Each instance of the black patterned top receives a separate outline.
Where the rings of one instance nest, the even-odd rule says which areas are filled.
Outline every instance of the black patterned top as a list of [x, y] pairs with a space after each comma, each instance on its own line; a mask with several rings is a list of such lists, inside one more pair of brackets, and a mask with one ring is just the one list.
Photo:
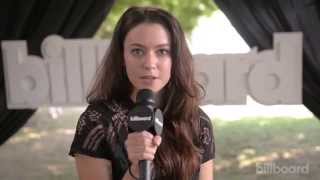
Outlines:
[[[105, 101], [100, 101], [90, 104], [87, 108], [81, 115], [78, 121], [75, 134], [70, 150], [69, 155], [73, 156], [77, 153], [87, 155], [93, 157], [102, 158], [110, 160], [112, 164], [112, 175], [114, 180], [120, 180], [124, 175], [129, 165], [129, 161], [127, 156], [127, 152], [124, 144], [128, 134], [128, 111], [133, 108], [134, 104], [130, 99], [124, 102], [120, 102], [113, 101], [109, 102]], [[203, 163], [214, 158], [215, 152], [215, 148], [212, 125], [210, 120], [206, 114], [202, 111], [200, 111], [200, 119], [201, 133], [200, 137], [201, 147], [201, 163]], [[192, 179], [198, 179], [199, 172], [196, 172], [194, 177]]]

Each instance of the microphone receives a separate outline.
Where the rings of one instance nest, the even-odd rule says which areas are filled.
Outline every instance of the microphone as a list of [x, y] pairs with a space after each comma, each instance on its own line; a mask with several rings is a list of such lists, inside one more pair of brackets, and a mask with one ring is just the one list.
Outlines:
[[[153, 134], [161, 135], [163, 127], [163, 115], [160, 109], [155, 107], [155, 94], [151, 90], [147, 89], [141, 89], [137, 94], [136, 103], [133, 109], [129, 111], [128, 115], [129, 117], [128, 127], [130, 131], [135, 132], [140, 132], [145, 130]], [[140, 180], [151, 180], [151, 161], [147, 160], [139, 160], [139, 170]]]

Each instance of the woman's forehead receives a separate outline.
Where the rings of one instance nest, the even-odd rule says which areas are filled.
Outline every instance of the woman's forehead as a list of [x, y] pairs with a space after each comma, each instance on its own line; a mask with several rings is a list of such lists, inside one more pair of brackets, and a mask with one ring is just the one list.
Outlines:
[[126, 36], [125, 41], [125, 45], [134, 45], [138, 44], [143, 45], [158, 46], [162, 45], [162, 46], [166, 45], [170, 45], [170, 36], [167, 30], [161, 24], [155, 23], [143, 23], [136, 26], [129, 31]]

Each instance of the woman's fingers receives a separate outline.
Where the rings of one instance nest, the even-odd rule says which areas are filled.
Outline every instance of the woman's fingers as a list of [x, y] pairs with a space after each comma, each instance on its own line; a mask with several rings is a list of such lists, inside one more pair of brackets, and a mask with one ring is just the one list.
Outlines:
[[155, 155], [154, 153], [149, 153], [145, 152], [143, 153], [133, 153], [131, 157], [133, 161], [148, 160], [153, 160]]
[[132, 147], [130, 146], [126, 149], [131, 153], [141, 153], [139, 154], [146, 153], [155, 154], [156, 152], [157, 147], [154, 145], [150, 145], [152, 146], [140, 146]]
[[161, 136], [157, 135], [155, 137], [154, 135], [153, 142], [156, 146], [160, 146], [162, 138], [161, 140]]
[[151, 145], [152, 144], [153, 136], [152, 134], [146, 131], [142, 131], [144, 132], [140, 132], [130, 133], [128, 136], [128, 138], [126, 142], [127, 147], [134, 147], [141, 148], [141, 147], [145, 148]]
[[133, 162], [133, 161], [148, 160], [153, 160], [155, 155], [156, 149], [156, 147], [147, 147], [145, 148], [128, 148], [128, 154], [129, 160]]
[[159, 136], [154, 136], [150, 133], [146, 131], [142, 131], [144, 132], [137, 132], [128, 134], [128, 138], [125, 143], [126, 147], [127, 147], [128, 157], [131, 162], [134, 162], [142, 160], [153, 160], [158, 146], [160, 145], [161, 141], [161, 137]]

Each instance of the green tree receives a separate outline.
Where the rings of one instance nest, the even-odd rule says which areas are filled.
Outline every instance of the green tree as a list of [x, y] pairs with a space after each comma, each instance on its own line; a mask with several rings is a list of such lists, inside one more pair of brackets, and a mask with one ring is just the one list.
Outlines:
[[210, 16], [217, 8], [217, 7], [212, 0], [117, 0], [115, 3], [106, 19], [101, 26], [96, 34], [96, 37], [101, 38], [110, 38], [112, 34], [115, 25], [118, 20], [122, 14], [128, 7], [133, 6], [139, 6], [150, 5], [159, 7], [167, 10], [177, 17], [181, 24], [184, 31], [188, 34], [190, 34], [192, 30], [197, 24], [199, 17], [204, 16]]

